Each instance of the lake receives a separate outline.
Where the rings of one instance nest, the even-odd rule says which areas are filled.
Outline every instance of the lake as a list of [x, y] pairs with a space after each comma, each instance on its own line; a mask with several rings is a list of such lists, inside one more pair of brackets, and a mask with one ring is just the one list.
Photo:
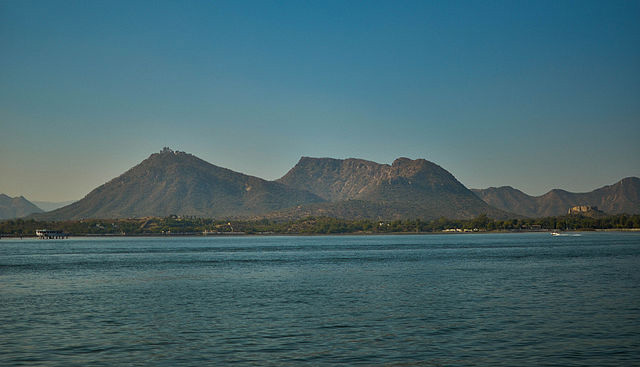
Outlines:
[[583, 233], [579, 236], [555, 237], [545, 233], [507, 234], [284, 237], [211, 237], [73, 238], [65, 240], [0, 240], [0, 365], [15, 366], [191, 366], [214, 365], [260, 366], [324, 366], [347, 365], [411, 366], [624, 366], [640, 364], [640, 233]]

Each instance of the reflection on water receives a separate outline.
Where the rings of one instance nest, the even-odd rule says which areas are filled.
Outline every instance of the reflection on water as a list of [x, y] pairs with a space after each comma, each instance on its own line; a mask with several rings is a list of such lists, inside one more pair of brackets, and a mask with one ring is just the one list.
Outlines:
[[183, 365], [224, 364], [272, 366], [395, 365], [459, 366], [478, 365], [506, 366], [523, 365], [630, 365], [640, 360], [640, 234], [586, 233], [579, 237], [552, 237], [547, 234], [393, 236], [72, 239], [51, 241], [3, 240], [0, 244], [0, 365], [84, 366], [89, 365]]

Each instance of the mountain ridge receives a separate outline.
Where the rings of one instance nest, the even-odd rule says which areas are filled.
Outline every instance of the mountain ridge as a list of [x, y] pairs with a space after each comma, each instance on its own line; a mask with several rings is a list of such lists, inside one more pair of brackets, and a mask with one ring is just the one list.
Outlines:
[[539, 197], [532, 197], [517, 189], [507, 186], [469, 190], [449, 172], [437, 164], [424, 159], [397, 158], [390, 165], [357, 158], [346, 159], [301, 157], [298, 163], [279, 179], [269, 181], [214, 165], [190, 154], [165, 148], [159, 153], [154, 153], [135, 166], [93, 190], [82, 199], [71, 204], [46, 213], [31, 214], [32, 218], [44, 220], [59, 220], [93, 218], [122, 218], [156, 216], [182, 215], [215, 218], [299, 218], [307, 216], [330, 216], [348, 219], [433, 219], [441, 217], [456, 219], [467, 219], [483, 214], [496, 219], [565, 215], [570, 207], [582, 205], [593, 206], [612, 214], [623, 212], [640, 212], [640, 179], [632, 176], [615, 183], [580, 195], [556, 188]]
[[608, 214], [640, 214], [640, 177], [626, 177], [613, 184], [604, 186], [585, 193], [575, 193], [560, 189], [553, 189], [541, 196], [532, 196], [510, 186], [492, 187], [485, 189], [471, 189], [475, 194], [491, 206], [528, 217], [539, 217], [565, 215], [571, 207], [583, 205], [594, 206]]
[[34, 213], [38, 213], [43, 212], [43, 210], [22, 196], [12, 197], [5, 194], [0, 194], [0, 220], [18, 218], [26, 216]]

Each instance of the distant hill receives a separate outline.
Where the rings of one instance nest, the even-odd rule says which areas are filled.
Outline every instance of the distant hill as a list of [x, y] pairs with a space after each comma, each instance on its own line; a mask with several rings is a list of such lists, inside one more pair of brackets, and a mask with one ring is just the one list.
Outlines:
[[574, 193], [563, 190], [555, 189], [541, 196], [530, 196], [514, 188], [506, 186], [495, 188], [471, 190], [488, 204], [502, 210], [511, 212], [530, 217], [539, 217], [565, 215], [569, 209], [575, 206], [594, 206], [607, 214], [640, 214], [640, 178], [634, 177], [629, 177], [618, 182], [586, 193]]
[[458, 218], [463, 219], [485, 214], [495, 218], [504, 218], [509, 214], [491, 207], [481, 200], [457, 180], [447, 171], [435, 164], [423, 159], [412, 160], [407, 158], [398, 158], [390, 165], [377, 163], [360, 159], [349, 159], [315, 158], [303, 157], [288, 173], [276, 181], [295, 188], [308, 190], [329, 202], [296, 207], [282, 211], [277, 214], [287, 217], [297, 217], [309, 215], [324, 215], [347, 218], [372, 218], [387, 219], [414, 218], [431, 219], [441, 217]]
[[78, 200], [72, 200], [68, 201], [59, 202], [37, 201], [33, 201], [31, 202], [40, 208], [44, 211], [49, 211], [57, 209], [68, 205], [73, 203]]
[[41, 213], [43, 209], [41, 209], [23, 197], [22, 196], [13, 198], [8, 196], [4, 194], [0, 194], [0, 219], [7, 219], [18, 218], [26, 216], [33, 213]]
[[213, 165], [190, 154], [175, 151], [165, 148], [162, 152], [154, 154], [120, 176], [95, 189], [82, 199], [65, 207], [46, 213], [33, 215], [39, 219], [119, 218], [153, 216], [188, 215], [208, 217], [227, 217], [257, 215], [301, 204], [319, 202], [324, 200], [309, 192], [288, 187], [280, 183], [267, 181], [256, 177], [246, 175]]

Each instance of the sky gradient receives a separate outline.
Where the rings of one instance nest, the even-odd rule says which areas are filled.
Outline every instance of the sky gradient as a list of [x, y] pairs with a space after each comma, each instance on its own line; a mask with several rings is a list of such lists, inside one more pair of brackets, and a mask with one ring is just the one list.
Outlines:
[[166, 146], [190, 153], [222, 167], [268, 179], [280, 178], [303, 156], [344, 158], [355, 157], [390, 164], [396, 157], [425, 158], [446, 168], [469, 188], [509, 185], [538, 196], [555, 187], [583, 193], [640, 172], [640, 1], [465, 1], [461, 2], [237, 1], [0, 1], [0, 192], [33, 200], [59, 201], [77, 199]]

